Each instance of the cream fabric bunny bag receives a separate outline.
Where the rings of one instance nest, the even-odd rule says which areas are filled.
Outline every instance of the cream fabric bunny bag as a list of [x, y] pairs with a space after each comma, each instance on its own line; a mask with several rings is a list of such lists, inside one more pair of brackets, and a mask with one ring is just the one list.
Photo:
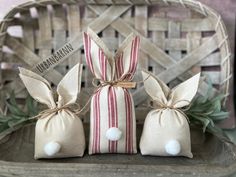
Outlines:
[[47, 105], [49, 109], [48, 114], [43, 114], [37, 121], [35, 129], [35, 159], [44, 158], [59, 158], [66, 157], [83, 156], [84, 151], [85, 147], [85, 139], [83, 125], [81, 119], [74, 114], [68, 107], [76, 102], [77, 96], [80, 90], [81, 77], [82, 65], [78, 64], [68, 72], [60, 82], [57, 87], [58, 100], [55, 102], [52, 89], [48, 81], [43, 78], [37, 74], [23, 68], [19, 68], [20, 72], [20, 76], [26, 88], [32, 97], [39, 102]]
[[185, 156], [191, 158], [193, 157], [191, 150], [190, 130], [189, 126], [188, 119], [181, 109], [183, 107], [188, 106], [193, 98], [197, 92], [200, 77], [200, 73], [187, 80], [171, 90], [167, 87], [165, 83], [160, 80], [156, 77], [146, 72], [142, 72], [143, 77], [144, 81], [144, 85], [146, 92], [150, 95], [154, 102], [157, 106], [157, 108], [149, 112], [145, 120], [142, 134], [140, 142], [140, 147], [142, 155], [170, 156]]

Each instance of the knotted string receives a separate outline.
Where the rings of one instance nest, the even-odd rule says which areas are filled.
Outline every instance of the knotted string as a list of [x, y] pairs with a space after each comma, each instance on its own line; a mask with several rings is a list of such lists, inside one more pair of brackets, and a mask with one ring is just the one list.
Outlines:
[[[189, 124], [190, 122], [190, 121], [188, 117], [185, 113], [185, 111], [189, 110], [191, 106], [191, 102], [187, 100], [180, 100], [176, 102], [171, 104], [171, 105], [164, 104], [163, 102], [158, 99], [154, 99], [156, 100], [152, 100], [152, 101], [157, 104], [155, 104], [156, 106], [151, 105], [147, 106], [149, 107], [156, 110], [157, 111], [165, 110], [166, 109], [170, 109], [178, 112], [184, 116], [188, 122]], [[182, 101], [188, 102], [189, 105], [187, 107], [183, 108], [177, 108], [173, 106], [179, 102], [183, 102]], [[161, 118], [162, 114], [159, 114], [159, 121]]]
[[61, 107], [56, 107], [51, 109], [51, 108], [41, 111], [39, 114], [28, 119], [39, 119], [44, 118], [52, 114], [57, 113], [62, 110], [68, 110], [74, 114], [76, 115], [80, 115], [85, 109], [88, 105], [91, 100], [92, 97], [91, 96], [82, 108], [81, 108], [79, 104], [77, 103], [73, 103], [66, 105], [65, 105]]
[[[94, 78], [92, 82], [93, 85], [97, 88], [94, 92], [89, 98], [85, 105], [80, 110], [80, 105], [76, 103], [66, 105], [61, 107], [57, 107], [50, 109], [50, 108], [40, 112], [39, 114], [35, 116], [30, 118], [31, 119], [39, 119], [44, 118], [50, 115], [58, 112], [61, 110], [68, 110], [73, 113], [77, 115], [79, 115], [87, 106], [91, 100], [93, 95], [101, 88], [106, 86], [108, 85], [120, 87], [127, 88], [135, 88], [137, 83], [126, 80], [107, 81], [99, 80], [101, 79]], [[98, 86], [95, 82], [97, 79], [100, 83]], [[76, 106], [78, 108], [73, 108]]]
[[[99, 89], [99, 88], [107, 86], [121, 87], [124, 88], [135, 88], [136, 86], [136, 82], [132, 82], [131, 80], [120, 80], [122, 79], [110, 81], [106, 81], [96, 78], [94, 78], [92, 82], [93, 86]], [[98, 84], [97, 85], [97, 80], [100, 83]]]
[[[135, 88], [137, 84], [142, 83], [144, 83], [151, 75], [149, 74], [144, 80], [140, 81], [135, 81], [137, 82], [132, 81], [133, 77], [128, 77], [129, 75], [131, 76], [134, 74], [130, 73], [129, 73], [124, 76], [124, 77], [117, 80], [105, 81], [101, 79], [95, 78], [94, 77], [92, 82], [93, 86], [97, 88], [98, 91], [101, 88], [109, 85], [110, 86], [126, 88]], [[96, 83], [99, 82], [99, 84]]]
[[[68, 110], [73, 113], [77, 115], [81, 114], [82, 111], [87, 107], [91, 100], [93, 96], [99, 89], [108, 85], [125, 88], [133, 88], [134, 84], [141, 83], [145, 82], [150, 76], [150, 75], [142, 81], [132, 82], [131, 83], [132, 78], [128, 79], [123, 79], [112, 81], [104, 81], [100, 79], [94, 78], [92, 82], [93, 85], [97, 88], [89, 98], [85, 105], [81, 108], [80, 109], [80, 105], [78, 103], [74, 103], [62, 106], [63, 107], [57, 107], [50, 109], [51, 108], [42, 111], [37, 115], [30, 118], [28, 119], [39, 119], [44, 118], [50, 115], [58, 112], [61, 110]], [[95, 82], [97, 79], [100, 83], [98, 86]], [[55, 92], [54, 96], [57, 95]], [[128, 75], [127, 73], [126, 77]], [[76, 107], [78, 108], [75, 108]]]
[[71, 104], [65, 105], [61, 107], [57, 107], [50, 109], [51, 108], [42, 111], [37, 115], [33, 117], [29, 118], [32, 119], [39, 119], [44, 118], [52, 114], [57, 113], [62, 110], [68, 110], [73, 113], [77, 115], [81, 113], [85, 107], [86, 105], [81, 109], [79, 104], [75, 103], [73, 103]]

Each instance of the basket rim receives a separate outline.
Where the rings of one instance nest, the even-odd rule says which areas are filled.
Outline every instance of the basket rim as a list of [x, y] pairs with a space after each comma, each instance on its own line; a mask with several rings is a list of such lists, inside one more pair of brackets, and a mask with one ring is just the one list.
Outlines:
[[44, 7], [50, 4], [53, 5], [62, 4], [66, 3], [67, 4], [74, 4], [78, 3], [82, 5], [139, 5], [154, 5], [163, 4], [167, 6], [174, 5], [178, 5], [195, 11], [205, 16], [209, 16], [215, 19], [216, 22], [215, 27], [215, 32], [219, 31], [223, 35], [223, 39], [218, 42], [220, 47], [225, 47], [227, 54], [224, 58], [221, 58], [221, 66], [222, 70], [225, 74], [225, 78], [222, 78], [222, 82], [219, 84], [225, 86], [222, 92], [225, 96], [225, 98], [222, 105], [226, 105], [226, 101], [229, 95], [231, 78], [232, 78], [231, 59], [232, 55], [228, 37], [226, 27], [222, 19], [220, 14], [218, 12], [204, 4], [198, 1], [188, 0], [146, 0], [141, 2], [133, 0], [122, 0], [124, 1], [108, 0], [101, 1], [93, 0], [88, 1], [80, 0], [72, 0], [68, 1], [64, 0], [40, 0], [34, 1], [30, 1], [20, 4], [9, 11], [4, 17], [0, 24], [0, 39], [2, 38], [0, 45], [0, 50], [4, 43], [7, 33], [8, 24], [14, 17], [14, 15], [25, 10], [27, 10], [32, 7], [37, 7], [44, 6]]
[[41, 172], [42, 170], [46, 173], [53, 170], [60, 170], [69, 172], [74, 171], [80, 169], [81, 174], [91, 171], [95, 173], [102, 169], [104, 173], [107, 172], [112, 174], [119, 169], [119, 173], [126, 172], [131, 174], [138, 171], [147, 174], [153, 173], [151, 174], [162, 173], [175, 172], [175, 174], [185, 174], [191, 172], [192, 174], [195, 173], [199, 175], [207, 175], [216, 174], [222, 176], [226, 176], [234, 174], [236, 170], [236, 163], [233, 163], [228, 166], [213, 165], [197, 164], [193, 166], [182, 165], [178, 166], [173, 164], [167, 165], [156, 165], [134, 164], [115, 164], [114, 168], [114, 164], [102, 163], [104, 164], [92, 163], [75, 163], [77, 162], [69, 163], [61, 163], [43, 162], [39, 163], [21, 162], [16, 162], [4, 161], [0, 160], [0, 172], [8, 172], [10, 171], [15, 173], [13, 174], [21, 174], [25, 171], [29, 172], [29, 171], [33, 174], [37, 172]]
[[[226, 60], [222, 64], [226, 63], [227, 67], [225, 73], [226, 71], [226, 76], [225, 80], [226, 88], [223, 93], [227, 96], [229, 95], [230, 80], [232, 75], [232, 71], [230, 66], [231, 62], [231, 50], [229, 45], [229, 41], [225, 25], [220, 15], [216, 11], [205, 5], [197, 1], [187, 0], [154, 0], [151, 2], [147, 0], [142, 5], [155, 5], [161, 3], [168, 5], [172, 5], [174, 2], [178, 5], [185, 6], [189, 7], [191, 5], [204, 15], [206, 13], [211, 14], [213, 18], [215, 18], [217, 22], [216, 26], [216, 30], [220, 30], [225, 37], [223, 43], [222, 43], [228, 51], [228, 56], [222, 60]], [[20, 169], [23, 171], [26, 167], [32, 171], [36, 169], [40, 166], [40, 168], [45, 170], [58, 169], [61, 167], [69, 166], [69, 165], [74, 167], [66, 170], [71, 171], [77, 169], [81, 169], [81, 167], [85, 170], [83, 171], [89, 170], [98, 171], [102, 169], [106, 171], [112, 172], [116, 172], [116, 168], [112, 168], [113, 164], [105, 164], [107, 168], [106, 169], [102, 168], [102, 164], [71, 163], [70, 164], [64, 163], [58, 163], [57, 165], [47, 162], [40, 163], [18, 162], [12, 162], [4, 161], [0, 160], [0, 171], [4, 171], [11, 170], [16, 173]], [[198, 163], [193, 169], [192, 166], [185, 166], [175, 167], [170, 165], [161, 165], [163, 166], [152, 165], [145, 168], [144, 169], [145, 165], [135, 165], [131, 164], [129, 165], [123, 164], [119, 164], [119, 169], [123, 169], [124, 173], [128, 167], [131, 172], [140, 169], [144, 172], [150, 172], [151, 169], [153, 173], [162, 172], [165, 167], [167, 172], [173, 167], [173, 170], [177, 170], [178, 173], [184, 172], [184, 170], [188, 169], [192, 172], [196, 172], [204, 174], [212, 172], [218, 172], [216, 174], [229, 175], [235, 172], [236, 166], [236, 162], [226, 167], [216, 165], [205, 167]], [[16, 13], [23, 11], [31, 7], [38, 7], [43, 6], [46, 4], [55, 4], [62, 3], [63, 0], [41, 0], [37, 1], [31, 1], [27, 2], [15, 7], [6, 14], [3, 20], [0, 24], [0, 38], [3, 37], [4, 38], [7, 33], [8, 21], [9, 23]], [[118, 4], [108, 0], [99, 2], [100, 1], [89, 1], [86, 3], [82, 0], [75, 0], [69, 2], [69, 4], [78, 3], [85, 5], [136, 5], [134, 0], [130, 0], [125, 3]], [[2, 43], [0, 43], [0, 48], [2, 47]], [[226, 98], [224, 103], [226, 103]]]

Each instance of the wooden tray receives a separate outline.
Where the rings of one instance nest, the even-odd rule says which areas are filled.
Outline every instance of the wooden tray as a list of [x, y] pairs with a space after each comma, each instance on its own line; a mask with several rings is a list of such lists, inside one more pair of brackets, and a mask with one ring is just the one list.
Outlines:
[[[40, 63], [71, 39], [77, 46], [77, 51], [65, 60], [61, 60], [55, 67], [48, 72], [43, 74], [53, 85], [57, 84], [65, 73], [78, 61], [85, 63], [82, 41], [82, 33], [89, 25], [107, 43], [111, 50], [115, 50], [125, 37], [133, 32], [141, 36], [141, 45], [139, 61], [139, 68], [134, 80], [141, 80], [140, 69], [145, 69], [157, 75], [171, 87], [190, 77], [200, 71], [206, 76], [210, 77], [214, 85], [213, 93], [219, 92], [225, 94], [225, 99], [222, 105], [233, 107], [232, 94], [230, 90], [232, 84], [231, 63], [231, 55], [226, 28], [219, 14], [212, 9], [196, 1], [188, 0], [94, 0], [85, 1], [79, 0], [39, 0], [27, 2], [12, 9], [0, 24], [0, 61], [1, 65], [0, 76], [0, 108], [5, 111], [5, 101], [8, 97], [10, 92], [14, 90], [18, 99], [24, 99], [27, 93], [18, 76], [17, 66], [22, 66], [30, 69]], [[143, 157], [139, 155], [98, 155], [58, 160], [34, 161], [33, 156], [33, 143], [34, 134], [33, 125], [21, 129], [10, 135], [0, 138], [0, 176], [87, 176], [190, 176], [228, 176], [233, 173], [236, 166], [234, 159], [235, 147], [230, 147], [209, 135], [203, 136], [200, 130], [192, 129], [192, 137], [194, 159], [185, 158]], [[141, 83], [132, 91], [136, 108], [138, 129], [140, 135], [144, 118], [149, 110], [142, 105], [149, 101]], [[93, 77], [85, 65], [83, 69], [82, 90], [83, 103], [88, 98], [87, 91], [91, 90]], [[15, 27], [22, 32], [22, 37], [12, 36], [9, 29]], [[208, 85], [204, 80], [199, 89], [199, 94], [205, 95]], [[84, 122], [88, 123], [89, 112], [82, 117]], [[233, 109], [229, 108], [232, 114]]]
[[[236, 172], [236, 164], [235, 147], [228, 146], [209, 134], [203, 135], [200, 129], [194, 128], [191, 129], [192, 143], [192, 149], [194, 158], [190, 159], [183, 157], [169, 158], [171, 157], [163, 157], [141, 156], [140, 153], [134, 155], [112, 154], [93, 155], [91, 156], [87, 155], [87, 149], [84, 158], [73, 158], [50, 160], [34, 160], [33, 156], [34, 152], [34, 125], [29, 125], [4, 138], [0, 142], [0, 176], [22, 176], [26, 177], [51, 176], [66, 176], [70, 177], [75, 176], [98, 177], [125, 176], [129, 177], [134, 176], [140, 177], [147, 176], [163, 176], [180, 177], [199, 176], [206, 177], [229, 176]], [[138, 125], [138, 137], [140, 137], [142, 127]], [[85, 135], [88, 135], [88, 125], [86, 124], [85, 129], [87, 130]]]

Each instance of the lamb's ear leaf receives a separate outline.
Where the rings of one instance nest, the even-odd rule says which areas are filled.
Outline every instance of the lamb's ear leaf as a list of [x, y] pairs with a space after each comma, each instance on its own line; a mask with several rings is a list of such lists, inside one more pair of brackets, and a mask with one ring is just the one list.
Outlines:
[[174, 88], [173, 88], [171, 92], [169, 101], [171, 101], [172, 105], [177, 108], [183, 107], [189, 105], [193, 98], [196, 94], [198, 89], [200, 77], [200, 73], [199, 73], [194, 76], [180, 84]]
[[27, 115], [32, 116], [34, 116], [38, 114], [38, 106], [37, 101], [36, 103], [30, 95], [29, 94], [26, 98], [26, 105]]
[[164, 82], [163, 82], [152, 74], [145, 71], [142, 71], [143, 80], [144, 82], [144, 86], [146, 91], [152, 98], [154, 100], [160, 101], [165, 104], [167, 103], [167, 96], [170, 90], [169, 89]]
[[56, 106], [53, 98], [53, 94], [49, 83], [44, 79], [40, 76], [33, 72], [25, 69], [23, 68], [19, 68], [20, 72], [20, 74], [19, 75], [29, 93], [33, 98], [41, 103], [46, 104], [49, 108], [53, 108]]
[[23, 111], [18, 105], [16, 101], [15, 93], [13, 90], [10, 95], [10, 96], [9, 100], [6, 101], [6, 105], [10, 112], [13, 114], [21, 116], [25, 116], [25, 113]]
[[58, 106], [61, 106], [74, 103], [76, 102], [77, 96], [80, 91], [81, 85], [82, 68], [82, 64], [77, 64], [64, 76], [60, 82], [57, 87], [57, 92], [59, 96], [58, 101]]

